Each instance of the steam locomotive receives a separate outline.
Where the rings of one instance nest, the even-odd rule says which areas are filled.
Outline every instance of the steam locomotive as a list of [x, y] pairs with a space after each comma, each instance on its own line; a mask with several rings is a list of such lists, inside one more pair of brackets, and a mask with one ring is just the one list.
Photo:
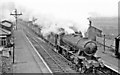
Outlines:
[[[66, 59], [72, 62], [75, 66], [75, 70], [81, 73], [97, 73], [103, 70], [105, 70], [105, 67], [103, 63], [100, 59], [100, 57], [95, 56], [95, 55], [97, 51], [97, 43], [88, 38], [84, 38], [83, 39], [82, 34], [67, 34], [67, 35], [63, 32], [57, 34], [53, 33], [52, 33], [48, 36], [47, 37], [47, 38], [42, 36], [42, 35], [39, 29], [37, 28], [39, 27], [34, 27], [34, 28], [31, 26], [27, 27], [31, 29], [31, 30], [45, 41], [48, 43], [52, 46], [53, 46], [53, 50], [65, 57]], [[30, 28], [31, 27], [33, 28]]]
[[54, 46], [54, 50], [62, 55], [67, 59], [73, 63], [73, 65], [74, 63], [76, 67], [75, 69], [81, 73], [85, 73], [90, 72], [94, 73], [95, 72], [99, 69], [99, 70], [103, 68], [104, 66], [102, 62], [102, 60], [101, 62], [99, 58], [101, 57], [96, 57], [95, 54], [97, 50], [97, 44], [96, 42], [91, 40], [87, 38], [83, 38], [82, 35], [83, 34], [75, 35], [73, 34], [67, 35], [66, 36], [64, 32], [59, 34], [53, 34], [53, 33], [45, 40], [48, 42], [52, 45]]
[[38, 34], [38, 31], [35, 31], [36, 34], [41, 37], [41, 38], [52, 46], [53, 46], [53, 50], [65, 57], [66, 59], [72, 62], [75, 66], [75, 70], [81, 73], [97, 73], [100, 69], [101, 71], [103, 67], [104, 69], [104, 65], [103, 63], [100, 59], [100, 57], [96, 57], [95, 54], [97, 50], [97, 43], [95, 41], [91, 41], [91, 40], [87, 38], [83, 38], [80, 33], [80, 35], [69, 34], [71, 35], [65, 35], [65, 33], [56, 34], [52, 33], [46, 38], [44, 37], [40, 34]]

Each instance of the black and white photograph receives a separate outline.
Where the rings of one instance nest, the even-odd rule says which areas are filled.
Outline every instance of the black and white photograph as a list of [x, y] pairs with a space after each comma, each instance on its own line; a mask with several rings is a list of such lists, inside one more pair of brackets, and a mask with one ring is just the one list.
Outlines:
[[0, 0], [0, 75], [15, 75], [19, 74], [48, 75], [120, 75], [120, 0]]

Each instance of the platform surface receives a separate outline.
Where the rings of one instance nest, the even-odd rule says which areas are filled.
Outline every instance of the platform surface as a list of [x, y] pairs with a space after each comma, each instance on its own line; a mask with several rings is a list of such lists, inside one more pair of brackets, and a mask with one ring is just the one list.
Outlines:
[[108, 66], [112, 69], [120, 73], [120, 59], [119, 59], [115, 57], [113, 52], [109, 50], [111, 49], [110, 48], [106, 48], [104, 52], [104, 50], [103, 47], [99, 47], [97, 52], [96, 55], [100, 57], [101, 57], [101, 58], [107, 66]]
[[[18, 27], [18, 29], [14, 31], [15, 41], [15, 63], [13, 65], [13, 73], [49, 73], [49, 71], [46, 67], [42, 60], [40, 58], [35, 51], [33, 47], [30, 43], [28, 39], [26, 37], [21, 27]], [[20, 26], [22, 25], [17, 25]]]

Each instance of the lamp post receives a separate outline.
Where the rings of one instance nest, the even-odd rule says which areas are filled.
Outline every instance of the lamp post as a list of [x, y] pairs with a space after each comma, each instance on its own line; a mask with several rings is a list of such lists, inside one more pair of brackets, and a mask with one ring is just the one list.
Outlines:
[[12, 38], [13, 43], [12, 41], [13, 47], [13, 63], [14, 65], [14, 61], [15, 55], [14, 57], [15, 49], [15, 43], [14, 42], [15, 38], [14, 33], [14, 29], [12, 29], [12, 32], [13, 36], [12, 34], [13, 40]]
[[103, 35], [104, 37], [102, 38], [104, 38], [103, 43], [104, 47], [103, 45], [104, 51], [103, 53], [105, 53], [105, 34]]

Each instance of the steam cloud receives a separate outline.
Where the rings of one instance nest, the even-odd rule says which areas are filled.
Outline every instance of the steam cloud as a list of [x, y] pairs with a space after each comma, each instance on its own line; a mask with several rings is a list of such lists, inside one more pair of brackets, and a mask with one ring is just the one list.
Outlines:
[[42, 31], [43, 36], [48, 36], [51, 32], [53, 33], [57, 33], [61, 32], [58, 30], [61, 28], [63, 28], [66, 34], [71, 34], [76, 32], [77, 30], [78, 32], [81, 31], [83, 36], [85, 35], [83, 34], [87, 31], [89, 22], [87, 19], [89, 16], [86, 15], [88, 14], [82, 14], [84, 15], [80, 16], [80, 20], [81, 21], [77, 22], [70, 20], [64, 20], [58, 19], [51, 15], [48, 15], [34, 12], [31, 10], [27, 8], [26, 10], [24, 6], [20, 6], [18, 5], [16, 6], [14, 2], [6, 2], [8, 3], [4, 3], [0, 4], [0, 11], [3, 11], [1, 12], [0, 13], [0, 20], [7, 19], [14, 21], [15, 20], [14, 17], [10, 16], [10, 12], [14, 10], [16, 8], [20, 11], [24, 12], [22, 13], [24, 14], [20, 17], [23, 19], [27, 21], [29, 21], [27, 20], [31, 21], [33, 17], [37, 18], [37, 21], [35, 22], [38, 26], [42, 27], [41, 33]]
[[72, 21], [67, 20], [69, 21], [59, 21], [53, 20], [49, 19], [51, 20], [47, 19], [42, 19], [41, 21], [38, 17], [38, 20], [35, 22], [41, 27], [42, 27], [41, 33], [42, 31], [43, 36], [48, 36], [51, 32], [54, 33], [59, 34], [60, 33], [59, 29], [62, 28], [63, 28], [65, 33], [67, 34], [71, 34], [77, 32], [82, 32], [83, 38], [85, 35], [84, 34], [87, 30], [89, 26], [88, 23], [89, 25], [89, 21], [86, 19], [89, 17], [84, 17], [86, 18], [82, 18], [80, 22], [81, 23], [77, 23]]

